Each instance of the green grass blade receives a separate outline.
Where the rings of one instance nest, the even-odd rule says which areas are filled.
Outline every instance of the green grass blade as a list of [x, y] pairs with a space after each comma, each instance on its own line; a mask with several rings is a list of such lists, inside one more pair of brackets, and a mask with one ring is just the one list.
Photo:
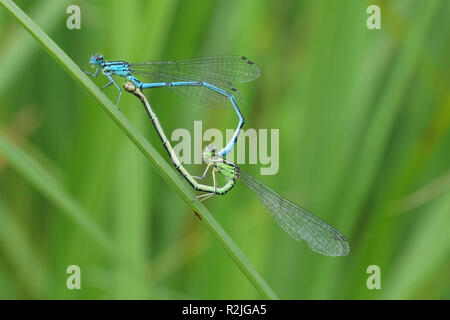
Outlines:
[[[3, 70], [0, 74], [0, 95], [7, 90], [12, 82], [11, 80], [21, 76], [25, 70], [27, 63], [33, 56], [36, 48], [33, 48], [33, 43], [27, 34], [23, 33], [19, 35], [20, 28], [17, 28], [8, 43], [3, 43], [2, 46], [4, 49], [1, 53], [0, 70]], [[70, 2], [67, 0], [62, 1], [41, 3], [36, 3], [35, 14], [36, 20], [38, 23], [42, 23], [42, 27], [46, 29], [53, 29], [60, 25], [62, 18], [61, 13]]]
[[[39, 298], [44, 290], [46, 281], [47, 271], [40, 256], [36, 247], [19, 222], [15, 213], [11, 212], [0, 196], [0, 251], [2, 254], [2, 259], [15, 270], [13, 277], [19, 282], [28, 298]], [[3, 299], [5, 294], [11, 294], [0, 290], [0, 295]]]
[[165, 181], [182, 199], [220, 243], [242, 272], [259, 292], [264, 298], [277, 299], [276, 295], [261, 276], [258, 274], [245, 256], [207, 209], [196, 197], [192, 189], [188, 184], [164, 159], [131, 124], [88, 77], [53, 40], [28, 17], [14, 2], [7, 0], [1, 0], [1, 4], [6, 8], [11, 15], [19, 21], [22, 25], [44, 48], [81, 87], [85, 89], [122, 130], [143, 154], [149, 159], [152, 166]]
[[8, 139], [0, 132], [0, 153], [6, 157], [11, 165], [24, 176], [40, 191], [47, 197], [70, 218], [76, 222], [81, 227], [106, 250], [110, 254], [114, 255], [114, 249], [110, 241], [107, 237], [89, 217], [89, 216], [70, 195], [59, 182], [55, 179], [45, 170], [25, 153], [8, 141]]
[[[419, 220], [413, 231], [414, 236], [405, 246], [399, 256], [397, 264], [392, 269], [392, 273], [387, 281], [387, 285], [383, 293], [383, 298], [390, 299], [409, 299], [422, 298], [426, 296], [423, 289], [427, 282], [435, 280], [432, 275], [434, 271], [439, 269], [448, 264], [448, 255], [450, 248], [450, 234], [447, 229], [450, 223], [450, 193], [447, 193], [438, 200], [430, 205], [430, 210], [427, 215], [418, 216]], [[443, 277], [438, 280], [448, 284], [448, 278]], [[406, 272], [411, 266], [414, 266], [414, 272]]]

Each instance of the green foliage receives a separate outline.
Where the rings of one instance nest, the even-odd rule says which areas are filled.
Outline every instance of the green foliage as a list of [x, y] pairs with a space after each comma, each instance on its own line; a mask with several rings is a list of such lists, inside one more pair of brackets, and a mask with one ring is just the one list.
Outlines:
[[[445, 0], [376, 1], [381, 6], [382, 30], [366, 29], [366, 1], [176, 1], [162, 1], [81, 1], [82, 30], [67, 30], [65, 9], [70, 2], [58, 1], [23, 2], [18, 4], [50, 37], [33, 27], [29, 29], [52, 56], [53, 60], [5, 10], [0, 10], [0, 133], [0, 298], [206, 298], [210, 299], [275, 297], [257, 271], [283, 299], [357, 299], [450, 298], [450, 279], [447, 272], [450, 262], [450, 181], [449, 174], [450, 146], [449, 43], [450, 4]], [[78, 68], [87, 69], [89, 55], [100, 51], [106, 59], [159, 60], [221, 54], [243, 54], [254, 59], [263, 71], [259, 81], [240, 87], [247, 103], [241, 109], [246, 118], [245, 128], [280, 129], [280, 169], [276, 176], [258, 176], [260, 164], [241, 166], [285, 196], [330, 222], [347, 236], [352, 247], [349, 257], [331, 258], [314, 254], [303, 244], [295, 242], [273, 222], [252, 194], [239, 184], [224, 197], [214, 197], [205, 204], [215, 216], [193, 198], [193, 192], [173, 169], [139, 101], [124, 92], [120, 112], [112, 105], [118, 94], [114, 88], [98, 91], [106, 81], [103, 77], [92, 81]], [[233, 111], [210, 110], [186, 104], [163, 89], [147, 93], [168, 135], [176, 128], [193, 129], [193, 120], [203, 120], [203, 127], [233, 128], [237, 122]], [[72, 264], [80, 265], [83, 277], [82, 291], [65, 289], [66, 267]], [[367, 267], [374, 264], [381, 266], [381, 290], [366, 289]], [[202, 216], [202, 221], [187, 212], [194, 210]], [[100, 105], [114, 123], [95, 107]], [[203, 170], [198, 166], [190, 166], [196, 174]]]

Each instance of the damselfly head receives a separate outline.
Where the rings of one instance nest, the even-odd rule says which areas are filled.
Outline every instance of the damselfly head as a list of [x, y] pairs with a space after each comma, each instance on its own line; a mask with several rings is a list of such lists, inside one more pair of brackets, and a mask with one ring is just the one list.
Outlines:
[[126, 91], [132, 93], [134, 93], [137, 89], [135, 85], [131, 82], [125, 82], [123, 86]]
[[95, 54], [92, 56], [91, 57], [89, 61], [90, 65], [93, 67], [102, 63], [103, 61], [103, 56], [100, 54]]
[[203, 158], [204, 162], [208, 164], [212, 162], [216, 157], [216, 147], [215, 147], [212, 145], [208, 145], [204, 150], [202, 156], [203, 154]]

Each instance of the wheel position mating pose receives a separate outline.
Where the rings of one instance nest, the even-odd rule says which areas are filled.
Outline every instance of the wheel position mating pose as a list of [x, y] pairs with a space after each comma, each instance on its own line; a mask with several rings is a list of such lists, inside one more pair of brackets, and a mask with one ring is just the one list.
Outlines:
[[[167, 87], [177, 94], [192, 102], [218, 108], [231, 104], [240, 121], [231, 139], [219, 153], [223, 157], [232, 150], [237, 140], [240, 131], [244, 123], [244, 118], [238, 107], [236, 100], [239, 91], [234, 87], [234, 83], [239, 83], [251, 81], [259, 77], [260, 70], [255, 63], [245, 57], [239, 56], [218, 56], [172, 61], [153, 61], [137, 63], [131, 63], [124, 61], [106, 61], [101, 54], [94, 54], [89, 61], [90, 65], [97, 68], [94, 73], [84, 72], [91, 76], [97, 77], [100, 70], [110, 80], [101, 89], [114, 85], [120, 92], [115, 106], [118, 105], [122, 91], [112, 76], [121, 76], [132, 82], [139, 89], [159, 88]], [[151, 82], [143, 82], [137, 78], [147, 78]]]
[[[203, 158], [207, 167], [202, 177], [194, 177], [183, 167], [170, 144], [159, 121], [143, 93], [132, 82], [126, 82], [124, 86], [125, 90], [132, 93], [140, 99], [146, 109], [153, 124], [159, 135], [164, 146], [168, 152], [175, 167], [196, 191], [207, 192], [197, 197], [204, 200], [215, 194], [223, 195], [233, 188], [238, 179], [258, 196], [265, 209], [281, 228], [297, 241], [305, 241], [312, 250], [321, 254], [329, 256], [345, 256], [349, 254], [350, 246], [345, 236], [339, 231], [324, 221], [308, 211], [280, 195], [262, 182], [240, 170], [239, 166], [224, 159], [220, 154], [218, 155], [215, 148], [211, 146], [206, 147], [203, 153]], [[209, 169], [212, 169], [214, 185], [210, 186], [199, 184], [194, 178], [205, 178]], [[223, 187], [217, 187], [216, 174], [221, 173], [227, 181]]]

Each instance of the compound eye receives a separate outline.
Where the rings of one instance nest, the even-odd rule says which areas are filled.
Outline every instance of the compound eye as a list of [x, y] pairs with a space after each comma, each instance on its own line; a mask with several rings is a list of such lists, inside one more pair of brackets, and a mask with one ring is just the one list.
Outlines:
[[92, 60], [96, 60], [97, 62], [103, 60], [103, 56], [100, 54], [95, 54], [92, 56]]
[[209, 154], [210, 157], [215, 157], [216, 155], [216, 150], [217, 150], [215, 146], [211, 145], [208, 145], [205, 149], [205, 153]]

